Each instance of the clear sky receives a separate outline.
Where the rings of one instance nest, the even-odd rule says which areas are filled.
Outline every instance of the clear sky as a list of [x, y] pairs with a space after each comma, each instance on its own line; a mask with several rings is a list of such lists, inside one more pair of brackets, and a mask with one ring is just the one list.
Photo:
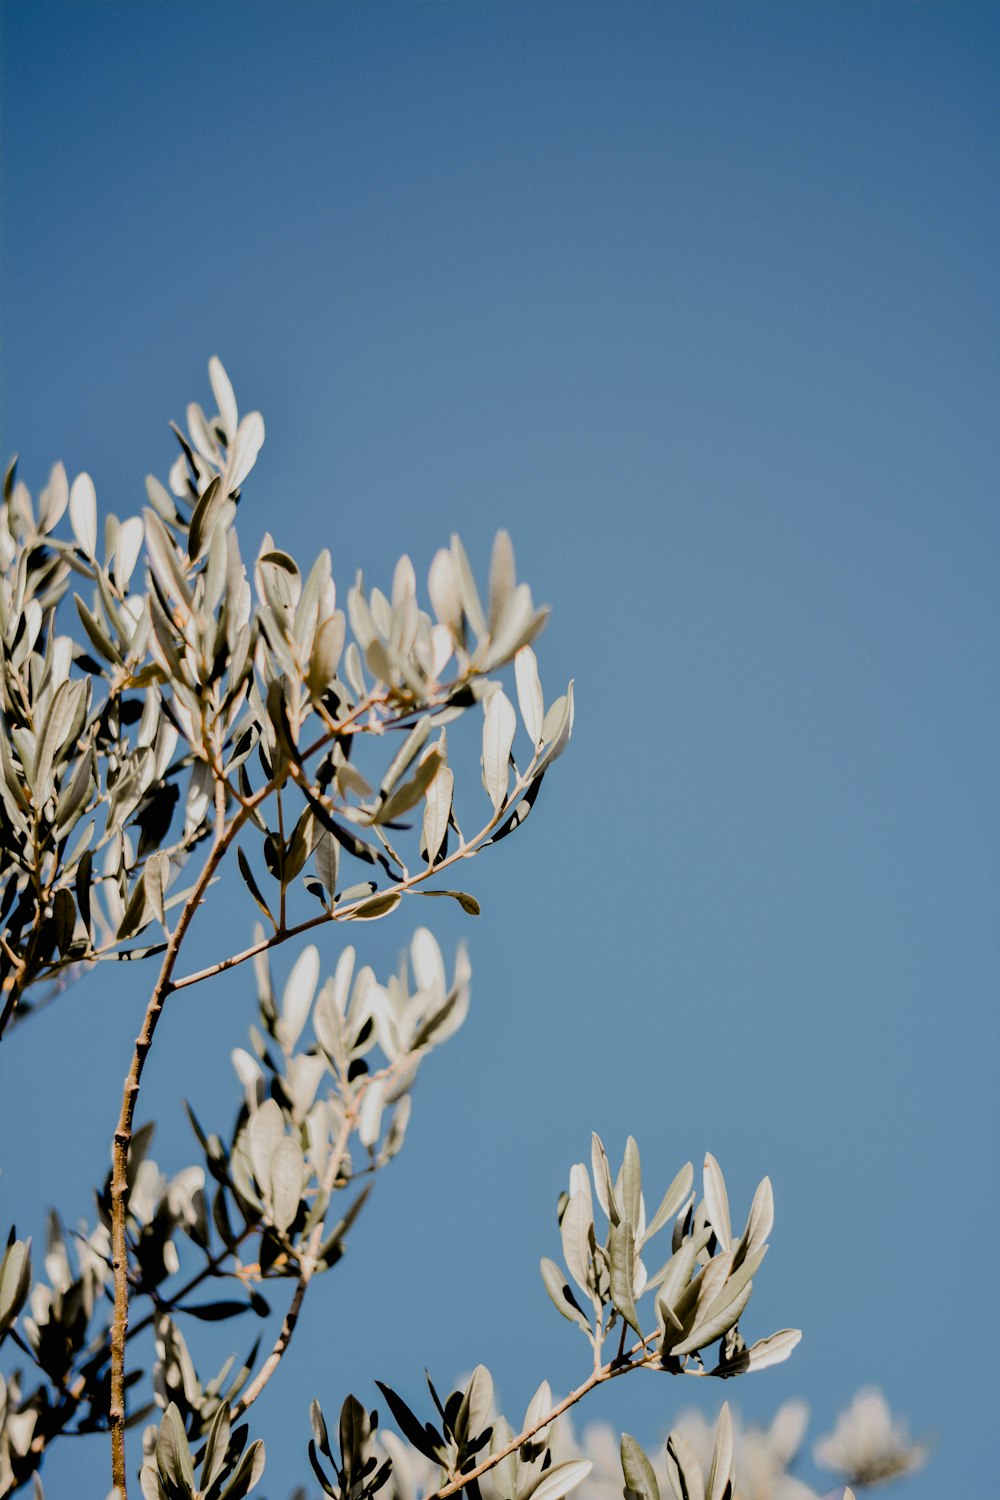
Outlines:
[[[482, 1359], [517, 1412], [543, 1376], [563, 1391], [584, 1375], [584, 1343], [547, 1305], [536, 1262], [557, 1252], [554, 1199], [596, 1127], [617, 1153], [630, 1130], [664, 1184], [686, 1157], [719, 1156], [739, 1215], [766, 1171], [778, 1199], [774, 1246], [752, 1300], [749, 1331], [801, 1325], [803, 1345], [783, 1368], [705, 1393], [698, 1382], [630, 1381], [591, 1408], [653, 1443], [692, 1395], [766, 1418], [789, 1393], [810, 1398], [815, 1436], [861, 1383], [875, 1382], [939, 1450], [908, 1495], [986, 1494], [995, 1478], [997, 917], [997, 480], [1000, 7], [958, 3], [754, 3], [70, 4], [3, 4], [3, 442], [35, 489], [56, 457], [93, 475], [103, 505], [125, 514], [174, 456], [165, 422], [209, 395], [205, 363], [218, 352], [244, 406], [263, 410], [269, 435], [241, 511], [245, 556], [266, 528], [305, 562], [325, 543], [344, 588], [358, 566], [383, 583], [401, 550], [425, 566], [457, 527], [482, 573], [495, 528], [510, 528], [523, 574], [555, 612], [538, 654], [550, 693], [577, 678], [577, 735], [525, 831], [468, 868], [484, 917], [440, 914], [442, 941], [468, 936], [475, 970], [471, 1019], [422, 1077], [405, 1154], [384, 1177], [343, 1263], [312, 1294], [315, 1311], [255, 1414], [275, 1500], [307, 1476], [308, 1398], [335, 1410], [348, 1388], [373, 1401], [376, 1376], [418, 1397], [425, 1362], [445, 1382]], [[104, 1173], [119, 1089], [144, 997], [139, 975], [101, 972], [3, 1045], [3, 1218], [39, 1232], [39, 1182], [71, 1221], [88, 1209], [84, 1185]], [[140, 1109], [160, 1117], [160, 1160], [172, 1170], [191, 1158], [177, 1091], [222, 1127], [236, 1098], [227, 1052], [253, 1014], [246, 973], [171, 1004]], [[105, 1493], [105, 1442], [52, 1459], [47, 1494]], [[384, 972], [426, 911], [407, 908], [364, 934], [363, 950]], [[233, 897], [224, 924], [248, 933], [254, 912]], [[193, 955], [217, 956], [210, 927], [192, 936]]]

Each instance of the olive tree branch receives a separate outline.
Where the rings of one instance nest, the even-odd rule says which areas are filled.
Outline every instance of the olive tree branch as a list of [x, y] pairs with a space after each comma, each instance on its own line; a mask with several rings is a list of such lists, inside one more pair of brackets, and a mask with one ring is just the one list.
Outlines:
[[510, 796], [503, 806], [477, 834], [464, 841], [450, 854], [427, 869], [419, 871], [364, 897], [342, 904], [287, 928], [280, 927], [270, 936], [262, 939], [234, 955], [171, 982], [170, 991], [178, 991], [232, 969], [263, 953], [328, 922], [350, 920], [365, 904], [379, 897], [407, 894], [448, 867], [476, 853], [504, 816], [508, 814], [534, 778], [537, 756], [519, 778]]
[[635, 1344], [625, 1355], [616, 1357], [592, 1371], [585, 1381], [552, 1407], [546, 1414], [526, 1427], [516, 1436], [473, 1468], [454, 1477], [427, 1496], [424, 1500], [446, 1500], [477, 1481], [507, 1457], [577, 1403], [596, 1387], [631, 1371], [650, 1366], [646, 1354], [647, 1345], [660, 1334], [656, 1331]]

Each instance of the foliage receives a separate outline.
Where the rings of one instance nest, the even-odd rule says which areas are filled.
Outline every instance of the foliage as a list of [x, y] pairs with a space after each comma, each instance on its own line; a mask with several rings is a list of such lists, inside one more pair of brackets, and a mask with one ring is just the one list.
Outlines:
[[[326, 924], [382, 919], [412, 896], [450, 897], [472, 916], [479, 908], [450, 870], [521, 827], [573, 729], [573, 684], [547, 707], [532, 646], [546, 618], [516, 574], [510, 539], [497, 535], [484, 604], [458, 537], [432, 559], [423, 609], [410, 559], [399, 559], [388, 593], [356, 580], [341, 609], [327, 551], [305, 571], [267, 535], [248, 571], [235, 528], [241, 492], [265, 437], [259, 413], [240, 416], [226, 372], [212, 359], [213, 417], [192, 404], [168, 487], [150, 477], [144, 516], [99, 520], [94, 483], [56, 465], [36, 504], [11, 466], [0, 513], [0, 830], [3, 840], [0, 1034], [99, 962], [153, 961], [148, 1007], [132, 1056], [114, 1136], [113, 1169], [96, 1195], [95, 1221], [70, 1235], [52, 1212], [42, 1257], [12, 1232], [0, 1271], [0, 1338], [28, 1362], [0, 1382], [0, 1495], [35, 1480], [52, 1443], [68, 1435], [110, 1433], [115, 1493], [127, 1494], [125, 1429], [160, 1414], [144, 1432], [140, 1488], [147, 1500], [238, 1500], [261, 1480], [265, 1450], [244, 1419], [290, 1345], [312, 1279], [336, 1266], [379, 1173], [403, 1146], [415, 1083], [425, 1059], [461, 1026], [469, 1004], [470, 963], [460, 945], [450, 979], [434, 936], [419, 926], [400, 971], [380, 982], [347, 945], [322, 983], [318, 948], [302, 946], [279, 993], [270, 974], [269, 951]], [[398, 1436], [352, 1395], [342, 1403], [335, 1439], [314, 1401], [309, 1461], [323, 1493], [345, 1499], [469, 1496], [474, 1500], [556, 1500], [599, 1476], [557, 1419], [596, 1387], [640, 1369], [725, 1380], [785, 1360], [800, 1336], [788, 1328], [748, 1343], [740, 1331], [774, 1220], [771, 1183], [761, 1182], [737, 1236], [719, 1163], [706, 1154], [699, 1194], [690, 1162], [646, 1203], [639, 1150], [630, 1137], [616, 1172], [599, 1137], [557, 1204], [561, 1260], [542, 1259], [541, 1279], [558, 1312], [585, 1334], [592, 1360], [586, 1380], [560, 1401], [543, 1382], [519, 1423], [502, 1416], [485, 1366], [443, 1399], [429, 1379], [428, 1407], [418, 1414], [387, 1384], [380, 1387]], [[133, 1124], [144, 1067], [169, 996], [252, 960], [260, 1021], [233, 1057], [240, 1101], [230, 1128], [190, 1116], [199, 1158], [168, 1181], [151, 1157], [154, 1123]], [[734, 1490], [737, 1433], [726, 1405], [710, 1441], [671, 1434], [659, 1471], [631, 1436], [621, 1438], [617, 1488], [645, 1500], [781, 1493], [777, 1487]], [[234, 863], [262, 919], [249, 946], [186, 974], [179, 965], [185, 938], [224, 862]], [[264, 1316], [286, 1288], [281, 1332], [261, 1360], [257, 1342], [207, 1377], [188, 1344], [198, 1323]], [[879, 1460], [858, 1460], [857, 1420], [827, 1440], [826, 1457], [860, 1483], [909, 1467], [907, 1442], [887, 1418]], [[470, 714], [478, 718], [479, 777], [456, 767], [447, 729]], [[148, 1372], [135, 1359], [135, 1336], [152, 1328], [156, 1359]]]

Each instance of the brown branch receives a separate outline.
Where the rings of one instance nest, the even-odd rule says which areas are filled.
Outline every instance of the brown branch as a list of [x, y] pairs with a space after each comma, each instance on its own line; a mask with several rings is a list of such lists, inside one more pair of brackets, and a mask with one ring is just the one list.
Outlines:
[[[232, 1421], [238, 1420], [262, 1392], [282, 1359], [292, 1339], [306, 1291], [316, 1269], [316, 1257], [321, 1245], [325, 1222], [325, 1213], [313, 1227], [304, 1255], [299, 1258], [299, 1272], [293, 1295], [274, 1346], [257, 1375], [232, 1410]], [[367, 1085], [362, 1084], [350, 1108], [346, 1111], [337, 1139], [334, 1144], [320, 1191], [329, 1195], [333, 1190], [357, 1116], [357, 1109]]]
[[432, 878], [451, 865], [476, 853], [484, 841], [504, 817], [510, 813], [516, 801], [527, 789], [533, 776], [534, 758], [530, 767], [519, 779], [510, 798], [483, 829], [433, 866], [415, 873], [379, 890], [286, 928], [279, 927], [276, 932], [234, 955], [171, 982], [170, 991], [178, 991], [235, 968], [263, 953], [330, 921], [348, 920], [364, 905], [377, 897], [408, 894], [412, 889]]
[[624, 1359], [617, 1357], [594, 1370], [583, 1383], [558, 1402], [543, 1416], [474, 1468], [455, 1477], [426, 1497], [426, 1500], [443, 1500], [462, 1491], [482, 1477], [508, 1456], [578, 1402], [594, 1388], [633, 1370], [647, 1367], [646, 1358], [635, 1360], [634, 1355], [645, 1354], [647, 1344], [658, 1335], [654, 1333], [638, 1342]]

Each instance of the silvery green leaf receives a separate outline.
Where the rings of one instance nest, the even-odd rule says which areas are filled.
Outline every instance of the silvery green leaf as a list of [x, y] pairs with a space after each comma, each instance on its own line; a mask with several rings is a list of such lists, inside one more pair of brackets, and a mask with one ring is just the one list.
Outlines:
[[78, 595], [74, 594], [74, 602], [88, 638], [100, 656], [110, 663], [120, 666], [125, 665], [122, 656], [112, 642], [110, 637], [104, 626], [83, 602]]
[[[512, 1500], [517, 1493], [518, 1481], [518, 1452], [516, 1448], [496, 1463], [490, 1473], [489, 1482], [492, 1493], [502, 1500]], [[506, 1448], [515, 1437], [509, 1423], [501, 1416], [495, 1423], [489, 1449], [491, 1457]]]
[[69, 507], [70, 521], [74, 536], [81, 550], [88, 559], [95, 559], [98, 538], [97, 521], [96, 494], [93, 482], [89, 474], [82, 473], [73, 480], [69, 496]]
[[733, 1457], [733, 1433], [732, 1422], [728, 1403], [723, 1403], [717, 1422], [715, 1443], [707, 1488], [707, 1500], [730, 1500], [735, 1476]]
[[31, 1286], [30, 1241], [15, 1240], [7, 1245], [0, 1266], [0, 1340], [6, 1334], [23, 1306]]
[[711, 1293], [699, 1291], [699, 1321], [710, 1321], [734, 1299], [754, 1277], [768, 1249], [766, 1245], [759, 1248], [728, 1276], [718, 1290]]
[[699, 1235], [685, 1241], [657, 1274], [648, 1281], [646, 1289], [660, 1288], [660, 1294], [670, 1308], [675, 1307], [681, 1294], [689, 1284], [698, 1257], [707, 1244], [711, 1231], [706, 1228]]
[[[553, 1406], [553, 1399], [551, 1387], [548, 1381], [543, 1380], [532, 1396], [525, 1413], [523, 1425], [524, 1429], [534, 1429], [538, 1423]], [[546, 1443], [550, 1430], [550, 1425], [537, 1430], [532, 1441], [537, 1444]]]
[[443, 999], [445, 991], [445, 970], [440, 948], [433, 934], [425, 926], [416, 930], [411, 941], [411, 962], [417, 987]]
[[240, 421], [230, 452], [223, 482], [226, 495], [231, 495], [240, 488], [253, 467], [265, 438], [264, 422], [260, 413], [255, 411], [250, 413]]
[[289, 1051], [294, 1048], [311, 1009], [318, 981], [320, 964], [318, 947], [311, 944], [302, 950], [291, 971], [283, 992], [281, 1014], [277, 1028], [278, 1038], [284, 1050]]
[[197, 1491], [190, 1451], [179, 1409], [173, 1401], [167, 1407], [160, 1425], [156, 1446], [156, 1461], [164, 1481], [183, 1491], [185, 1486], [192, 1495]]
[[368, 920], [377, 919], [389, 914], [400, 904], [401, 896], [399, 892], [383, 892], [378, 894], [373, 894], [370, 899], [362, 901], [353, 911], [349, 910], [343, 912], [343, 917], [349, 920]]
[[634, 1301], [635, 1259], [634, 1255], [635, 1239], [633, 1225], [625, 1218], [616, 1226], [611, 1227], [609, 1239], [611, 1299], [614, 1306], [628, 1325], [641, 1337], [642, 1333]]
[[515, 679], [520, 712], [533, 747], [537, 748], [541, 740], [544, 717], [544, 701], [535, 654], [530, 646], [524, 646], [515, 655]]
[[453, 555], [445, 549], [439, 549], [432, 561], [429, 573], [428, 591], [437, 619], [456, 635], [461, 633], [462, 610]]
[[39, 531], [43, 534], [48, 534], [58, 523], [65, 512], [68, 503], [69, 489], [65, 466], [58, 461], [51, 470], [48, 484], [39, 497]]
[[469, 893], [456, 890], [446, 890], [438, 889], [434, 890], [420, 889], [415, 893], [423, 897], [448, 897], [455, 900], [469, 916], [478, 916], [482, 913], [479, 902]]
[[764, 1369], [785, 1362], [801, 1340], [801, 1330], [785, 1329], [760, 1340], [742, 1351], [735, 1359], [717, 1367], [709, 1373], [729, 1375]]
[[622, 1471], [628, 1491], [647, 1500], [660, 1500], [658, 1483], [650, 1460], [641, 1446], [630, 1434], [622, 1433], [620, 1447]]
[[202, 1491], [207, 1490], [224, 1473], [231, 1430], [231, 1425], [229, 1409], [227, 1403], [221, 1403], [216, 1413], [209, 1430], [200, 1473], [200, 1484]]
[[346, 620], [342, 611], [337, 610], [318, 627], [313, 643], [310, 659], [308, 678], [309, 687], [315, 697], [319, 698], [335, 678], [346, 636]]
[[270, 1202], [274, 1227], [280, 1233], [288, 1229], [298, 1212], [304, 1177], [304, 1160], [302, 1150], [297, 1140], [289, 1135], [283, 1135], [274, 1149], [269, 1164]]
[[489, 628], [491, 635], [516, 584], [516, 572], [514, 554], [510, 537], [506, 530], [499, 530], [496, 535], [492, 552], [489, 579]]
[[671, 1183], [644, 1236], [644, 1243], [649, 1241], [679, 1210], [690, 1193], [693, 1180], [693, 1165], [689, 1162], [682, 1167]]
[[218, 356], [212, 356], [208, 368], [211, 387], [218, 409], [219, 418], [226, 436], [227, 445], [231, 443], [238, 427], [238, 409], [232, 385], [226, 372]]
[[567, 1268], [580, 1289], [593, 1299], [594, 1295], [590, 1245], [593, 1228], [590, 1206], [582, 1193], [576, 1193], [571, 1196], [564, 1212], [560, 1228], [564, 1258]]
[[481, 1434], [490, 1424], [494, 1395], [493, 1379], [488, 1369], [480, 1364], [475, 1367], [467, 1385], [454, 1425], [455, 1439], [463, 1445]]
[[123, 590], [127, 588], [142, 548], [144, 529], [141, 519], [136, 516], [129, 518], [120, 525], [115, 541], [114, 554], [114, 575], [118, 587]]
[[453, 534], [451, 541], [452, 558], [454, 566], [455, 582], [464, 613], [478, 639], [484, 635], [486, 630], [486, 622], [470, 565], [463, 546], [457, 534]]
[[499, 813], [506, 797], [509, 780], [509, 758], [517, 723], [515, 710], [500, 687], [491, 696], [486, 706], [484, 717], [482, 751], [483, 779], [485, 788], [492, 801], [495, 813]]
[[227, 499], [227, 494], [223, 491], [221, 477], [217, 475], [211, 481], [199, 499], [192, 514], [189, 531], [189, 555], [192, 562], [198, 561], [206, 552]]
[[266, 1190], [269, 1180], [270, 1162], [278, 1143], [285, 1133], [284, 1117], [280, 1107], [274, 1099], [266, 1099], [251, 1116], [247, 1128], [250, 1160], [254, 1175], [261, 1188]]
[[642, 1196], [641, 1181], [641, 1168], [638, 1147], [631, 1134], [627, 1139], [621, 1175], [621, 1198], [625, 1217], [637, 1234], [640, 1221]]
[[[153, 1461], [148, 1458], [140, 1470], [139, 1481], [144, 1500], [172, 1500], [161, 1479]], [[122, 1491], [116, 1486], [109, 1495], [108, 1500], [122, 1500]], [[36, 1495], [35, 1500], [43, 1500], [42, 1496]]]
[[260, 890], [251, 868], [242, 848], [237, 846], [237, 861], [239, 870], [254, 900], [262, 912], [268, 917], [273, 927], [277, 928], [277, 924], [263, 895]]
[[543, 766], [548, 767], [563, 754], [570, 741], [574, 719], [574, 684], [571, 680], [566, 694], [555, 701], [546, 714], [543, 726], [542, 739], [546, 747], [538, 762], [539, 767]]
[[429, 865], [433, 865], [443, 845], [452, 808], [454, 789], [454, 774], [448, 766], [439, 762], [438, 771], [426, 789], [422, 828], [422, 839], [425, 859]]
[[490, 670], [506, 662], [522, 647], [531, 643], [539, 633], [547, 618], [548, 611], [535, 611], [530, 588], [526, 583], [516, 586], [508, 598], [496, 625], [485, 660], [486, 668]]
[[593, 1469], [593, 1461], [584, 1459], [576, 1459], [554, 1465], [545, 1471], [536, 1482], [520, 1492], [516, 1500], [559, 1500], [583, 1482]]
[[161, 588], [167, 596], [184, 605], [187, 610], [192, 610], [193, 597], [174, 544], [162, 521], [155, 511], [147, 510], [144, 517], [145, 522], [146, 546], [151, 569]]
[[704, 1481], [699, 1461], [689, 1442], [678, 1432], [671, 1431], [666, 1446], [666, 1469], [668, 1478], [677, 1500], [705, 1500]]
[[621, 1214], [611, 1181], [610, 1169], [605, 1149], [600, 1138], [595, 1132], [592, 1136], [592, 1172], [597, 1200], [612, 1226], [620, 1221]]
[[591, 1326], [586, 1316], [576, 1300], [563, 1272], [551, 1259], [543, 1257], [540, 1263], [541, 1273], [546, 1291], [558, 1311], [568, 1320], [576, 1323], [589, 1337], [592, 1333]]
[[[748, 1282], [733, 1298], [711, 1316], [697, 1322], [688, 1337], [674, 1344], [669, 1344], [671, 1354], [678, 1357], [706, 1347], [734, 1327], [746, 1306], [752, 1293], [752, 1282]], [[669, 1331], [666, 1339], [669, 1343]]]
[[389, 795], [423, 748], [431, 732], [432, 725], [429, 716], [425, 715], [420, 718], [407, 735], [400, 748], [393, 758], [380, 783], [380, 792], [385, 796]]
[[373, 1147], [378, 1139], [381, 1128], [381, 1121], [385, 1103], [386, 1086], [384, 1079], [375, 1079], [366, 1089], [359, 1117], [358, 1133], [361, 1143], [369, 1148]]
[[84, 690], [84, 683], [72, 683], [67, 680], [59, 684], [52, 697], [40, 737], [33, 775], [34, 790], [39, 803], [45, 803], [52, 790], [51, 775], [56, 754], [72, 727], [80, 692]]
[[746, 1226], [737, 1251], [738, 1260], [748, 1256], [765, 1242], [773, 1226], [774, 1214], [773, 1192], [770, 1179], [766, 1176], [758, 1186], [750, 1210]]
[[409, 811], [419, 803], [435, 778], [442, 763], [439, 753], [435, 748], [418, 765], [412, 778], [398, 786], [378, 808], [372, 820], [376, 824], [388, 824]]
[[262, 1476], [265, 1466], [265, 1451], [263, 1442], [258, 1439], [251, 1444], [238, 1463], [232, 1480], [221, 1492], [219, 1500], [242, 1500], [257, 1484]]
[[332, 901], [336, 888], [339, 859], [339, 845], [328, 830], [324, 830], [317, 843], [314, 853], [317, 874]]
[[711, 1153], [706, 1153], [704, 1167], [703, 1188], [707, 1215], [719, 1244], [723, 1251], [729, 1251], [732, 1238], [728, 1198], [722, 1173], [717, 1161]]

